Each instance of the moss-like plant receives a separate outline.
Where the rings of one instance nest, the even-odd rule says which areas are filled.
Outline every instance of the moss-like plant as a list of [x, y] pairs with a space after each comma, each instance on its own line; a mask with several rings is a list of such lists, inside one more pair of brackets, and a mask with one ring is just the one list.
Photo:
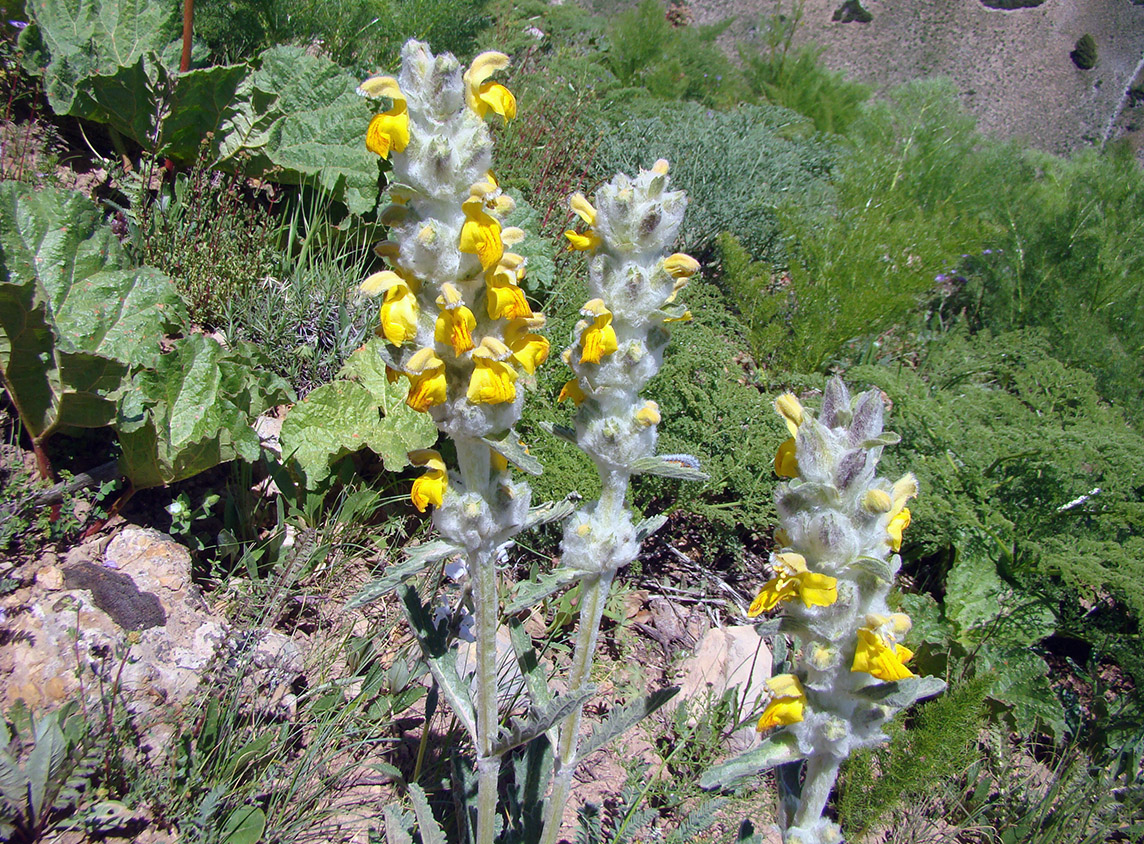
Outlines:
[[1095, 68], [1098, 62], [1098, 54], [1096, 42], [1091, 34], [1086, 33], [1077, 40], [1074, 50], [1070, 52], [1070, 57], [1079, 70], [1090, 70]]

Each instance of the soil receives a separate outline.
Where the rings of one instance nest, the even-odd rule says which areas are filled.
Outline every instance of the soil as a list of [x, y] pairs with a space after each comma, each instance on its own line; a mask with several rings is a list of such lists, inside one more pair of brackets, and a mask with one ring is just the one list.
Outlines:
[[[918, 77], [947, 76], [954, 82], [968, 111], [977, 117], [980, 130], [999, 137], [1018, 140], [1059, 155], [1123, 136], [1139, 150], [1141, 139], [1140, 120], [1135, 108], [1120, 109], [1125, 93], [1137, 77], [1144, 54], [1144, 7], [1124, 0], [1045, 0], [1039, 6], [1004, 10], [988, 7], [980, 0], [863, 0], [863, 7], [873, 15], [870, 23], [832, 21], [843, 0], [805, 0], [803, 19], [794, 41], [825, 46], [824, 64], [875, 86], [879, 93]], [[761, 15], [773, 13], [776, 3], [757, 0], [689, 0], [695, 23], [713, 23], [734, 15], [737, 21], [724, 36], [729, 45], [757, 34]], [[1079, 70], [1069, 56], [1078, 39], [1088, 32], [1097, 43], [1099, 62], [1093, 70]], [[782, 10], [789, 12], [793, 3], [780, 0]]]

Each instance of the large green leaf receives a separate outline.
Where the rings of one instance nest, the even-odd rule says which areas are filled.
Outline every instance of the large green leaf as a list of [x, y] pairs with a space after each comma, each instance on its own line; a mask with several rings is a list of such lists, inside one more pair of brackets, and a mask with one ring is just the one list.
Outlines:
[[288, 384], [264, 368], [256, 371], [257, 349], [245, 343], [229, 350], [204, 335], [194, 334], [180, 341], [172, 352], [161, 357], [154, 369], [139, 371], [119, 402], [116, 424], [123, 451], [120, 465], [137, 489], [172, 483], [238, 457], [252, 462], [259, 457], [259, 438], [251, 426], [254, 417], [271, 406], [291, 399]]
[[176, 290], [162, 273], [150, 268], [133, 269], [94, 205], [79, 193], [54, 189], [34, 190], [10, 181], [0, 185], [0, 369], [29, 434], [39, 440], [60, 426], [95, 427], [108, 424], [114, 413], [114, 394], [130, 367], [152, 365], [158, 358], [162, 333], [183, 324], [186, 312]]
[[398, 471], [408, 465], [407, 452], [433, 445], [437, 436], [436, 429], [428, 415], [411, 410], [404, 402], [405, 391], [400, 384], [387, 382], [384, 363], [376, 351], [382, 340], [375, 338], [350, 356], [340, 374], [341, 379], [317, 388], [290, 411], [283, 423], [280, 439], [285, 457], [295, 461], [310, 485], [327, 477], [333, 462], [366, 446], [381, 457], [387, 470]]
[[43, 75], [45, 89], [52, 108], [57, 114], [71, 114], [79, 90], [89, 78], [98, 74], [112, 75], [120, 68], [133, 66], [145, 54], [162, 49], [166, 42], [167, 24], [177, 5], [156, 0], [26, 0], [25, 9], [31, 24], [21, 33], [20, 42], [30, 71]]

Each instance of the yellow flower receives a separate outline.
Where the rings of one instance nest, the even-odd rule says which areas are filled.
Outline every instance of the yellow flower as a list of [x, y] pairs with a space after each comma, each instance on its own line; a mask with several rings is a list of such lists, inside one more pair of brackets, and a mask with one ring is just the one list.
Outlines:
[[506, 345], [510, 348], [517, 363], [529, 374], [533, 374], [537, 368], [547, 359], [550, 348], [548, 341], [540, 334], [532, 333], [529, 329], [543, 327], [544, 321], [542, 314], [531, 319], [523, 318], [512, 319], [506, 327], [504, 333]]
[[385, 296], [380, 311], [380, 321], [384, 335], [389, 342], [399, 346], [416, 337], [419, 305], [407, 279], [390, 270], [385, 270], [371, 275], [362, 283], [360, 290], [368, 295], [376, 295], [384, 292]]
[[796, 437], [798, 430], [804, 419], [804, 413], [800, 401], [791, 393], [785, 393], [778, 398], [775, 403], [776, 409], [784, 419], [791, 437]]
[[394, 78], [385, 76], [368, 79], [359, 87], [359, 92], [375, 97], [382, 96], [392, 99], [393, 105], [389, 111], [373, 116], [367, 130], [366, 143], [368, 149], [374, 152], [384, 159], [388, 158], [390, 151], [401, 153], [408, 144], [410, 139], [408, 110], [406, 100]]
[[885, 513], [890, 511], [893, 505], [890, 495], [879, 489], [873, 488], [868, 490], [863, 499], [863, 506], [869, 513]]
[[896, 552], [900, 551], [901, 547], [904, 529], [909, 526], [911, 519], [910, 509], [904, 507], [890, 519], [886, 529], [890, 546], [892, 550]]
[[475, 255], [479, 258], [482, 268], [487, 270], [497, 264], [504, 253], [504, 247], [500, 236], [501, 228], [499, 221], [486, 212], [482, 196], [470, 196], [462, 205], [466, 220], [462, 227], [458, 247], [461, 252]]
[[577, 251], [594, 251], [602, 242], [600, 236], [594, 229], [597, 218], [597, 211], [582, 194], [577, 192], [570, 197], [569, 201], [570, 209], [590, 227], [586, 233], [578, 233], [573, 230], [566, 230], [565, 235], [570, 242], [570, 248]]
[[776, 726], [785, 726], [803, 721], [806, 699], [805, 692], [797, 676], [790, 674], [781, 674], [768, 679], [767, 685], [772, 694], [772, 698], [764, 710], [757, 726], [758, 732], [764, 732]]
[[496, 338], [487, 336], [471, 354], [474, 368], [467, 391], [467, 399], [474, 404], [494, 404], [514, 401], [516, 396], [515, 381], [518, 376], [511, 364], [507, 362], [512, 356], [511, 350]]
[[699, 262], [692, 257], [684, 253], [675, 253], [665, 259], [663, 265], [664, 270], [671, 276], [676, 279], [690, 278], [698, 272], [700, 268]]
[[427, 505], [432, 504], [436, 507], [441, 506], [448, 485], [448, 481], [445, 463], [437, 451], [429, 449], [423, 449], [408, 453], [408, 458], [414, 466], [426, 466], [429, 470], [414, 481], [411, 493], [412, 502], [420, 512], [425, 512]]
[[447, 385], [444, 364], [432, 348], [426, 347], [415, 352], [406, 363], [406, 373], [410, 380], [410, 389], [405, 403], [413, 409], [423, 412], [432, 406], [444, 403], [447, 397]]
[[614, 329], [611, 325], [613, 315], [606, 307], [602, 299], [597, 298], [589, 301], [581, 310], [582, 315], [594, 317], [592, 324], [581, 322], [582, 328], [580, 339], [581, 350], [580, 363], [599, 363], [605, 355], [614, 353], [618, 348], [618, 340]]
[[435, 300], [441, 311], [435, 324], [435, 342], [452, 344], [455, 356], [459, 357], [474, 347], [471, 331], [476, 327], [476, 320], [471, 310], [466, 306], [460, 290], [453, 284], [447, 282], [442, 285], [442, 295]]
[[507, 120], [515, 118], [517, 109], [515, 98], [507, 88], [500, 84], [486, 81], [493, 73], [505, 69], [509, 63], [509, 57], [499, 52], [486, 52], [477, 56], [463, 76], [467, 105], [483, 119], [491, 110]]
[[568, 399], [572, 400], [575, 405], [579, 406], [588, 396], [580, 386], [577, 379], [573, 379], [566, 382], [562, 388], [558, 398], [558, 404]]
[[886, 639], [877, 631], [868, 627], [862, 627], [857, 630], [858, 640], [851, 672], [867, 672], [878, 679], [888, 682], [898, 681], [915, 675], [903, 664], [913, 657], [913, 652], [901, 645]]
[[808, 571], [805, 558], [801, 555], [793, 552], [775, 554], [776, 577], [766, 583], [747, 611], [750, 618], [772, 609], [781, 601], [800, 598], [806, 607], [832, 605], [837, 599], [836, 578]]
[[643, 426], [648, 427], [659, 424], [661, 417], [658, 404], [656, 402], [649, 400], [643, 406], [635, 415], [636, 420]]
[[519, 271], [515, 272], [501, 266], [489, 275], [486, 282], [487, 308], [490, 319], [504, 318], [511, 320], [533, 318], [533, 313], [523, 291], [516, 283], [519, 277]]
[[775, 475], [786, 478], [798, 478], [798, 468], [796, 452], [796, 441], [792, 436], [782, 443], [777, 450], [774, 465]]

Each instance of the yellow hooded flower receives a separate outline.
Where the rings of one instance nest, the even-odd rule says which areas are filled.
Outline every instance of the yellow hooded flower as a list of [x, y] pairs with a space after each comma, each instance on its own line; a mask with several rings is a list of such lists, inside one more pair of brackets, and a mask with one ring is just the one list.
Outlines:
[[407, 279], [393, 271], [385, 270], [371, 275], [362, 283], [360, 290], [368, 295], [386, 294], [380, 309], [380, 321], [384, 336], [391, 343], [399, 346], [416, 337], [419, 308], [416, 297]]
[[888, 682], [898, 681], [915, 675], [903, 664], [913, 657], [913, 652], [904, 646], [888, 640], [878, 631], [869, 627], [861, 627], [857, 632], [858, 640], [851, 672], [867, 672], [878, 679]]
[[540, 365], [547, 359], [550, 348], [548, 341], [542, 336], [531, 332], [531, 329], [542, 327], [544, 323], [543, 315], [537, 315], [531, 319], [525, 318], [512, 319], [505, 328], [505, 342], [513, 354], [514, 359], [529, 374], [533, 374]]
[[635, 414], [636, 421], [642, 425], [648, 427], [659, 424], [661, 420], [661, 416], [658, 405], [655, 401], [648, 400]]
[[578, 379], [573, 379], [568, 381], [564, 384], [558, 397], [558, 404], [568, 399], [572, 400], [577, 407], [588, 397], [579, 384]]
[[410, 381], [410, 389], [405, 403], [413, 409], [424, 413], [429, 407], [445, 403], [447, 396], [447, 385], [444, 364], [432, 348], [425, 347], [413, 354], [406, 363], [406, 373]]
[[700, 265], [698, 261], [692, 257], [684, 253], [675, 253], [664, 260], [663, 267], [666, 272], [674, 279], [685, 279], [690, 278], [696, 274], [700, 269]]
[[486, 81], [493, 73], [505, 69], [509, 63], [509, 58], [505, 54], [490, 51], [478, 55], [463, 75], [467, 105], [483, 119], [491, 110], [507, 120], [515, 118], [517, 110], [516, 100], [509, 90], [500, 84]]
[[436, 302], [441, 311], [435, 324], [434, 338], [436, 342], [451, 345], [456, 356], [460, 356], [474, 347], [472, 332], [476, 326], [475, 316], [469, 308], [465, 306], [463, 296], [458, 288], [452, 284], [447, 282], [442, 285], [442, 296], [438, 297]]
[[515, 384], [518, 374], [508, 361], [512, 356], [511, 350], [495, 337], [486, 336], [471, 355], [474, 366], [467, 392], [467, 399], [474, 404], [486, 403], [491, 404], [511, 402], [515, 400], [516, 394]]
[[445, 463], [437, 451], [429, 449], [423, 449], [408, 453], [408, 458], [411, 464], [417, 466], [426, 466], [429, 470], [414, 481], [411, 493], [411, 499], [418, 511], [424, 512], [429, 504], [440, 507], [447, 489], [448, 481]]
[[571, 249], [578, 251], [594, 251], [602, 242], [600, 236], [594, 229], [597, 218], [597, 211], [581, 193], [576, 192], [569, 199], [569, 204], [572, 211], [584, 222], [590, 227], [586, 233], [579, 233], [574, 230], [566, 230], [565, 237], [569, 240]]
[[483, 197], [478, 195], [471, 195], [462, 205], [466, 220], [461, 229], [458, 248], [463, 253], [476, 255], [485, 271], [497, 264], [504, 253], [504, 247], [501, 238], [501, 227], [499, 221], [488, 213], [485, 207]]
[[780, 674], [769, 679], [766, 684], [773, 696], [761, 715], [757, 727], [758, 732], [764, 732], [776, 726], [785, 726], [803, 721], [806, 699], [805, 692], [797, 676], [790, 674]]
[[750, 618], [772, 609], [781, 601], [799, 598], [807, 608], [814, 606], [831, 606], [837, 599], [837, 580], [833, 577], [808, 571], [805, 558], [801, 555], [793, 552], [775, 554], [776, 577], [766, 583], [747, 611]]
[[784, 441], [777, 450], [774, 463], [775, 474], [784, 478], [798, 478], [798, 470], [796, 442], [793, 436]]
[[534, 315], [523, 290], [515, 283], [519, 279], [520, 271], [507, 270], [502, 264], [488, 276], [486, 282], [487, 308], [490, 319], [531, 319]]
[[893, 551], [898, 552], [901, 548], [903, 531], [910, 525], [911, 517], [909, 509], [905, 507], [906, 502], [918, 494], [918, 482], [912, 473], [908, 473], [894, 483], [892, 491], [892, 505], [889, 511], [889, 519], [887, 526], [888, 541]]
[[380, 76], [365, 80], [358, 89], [360, 93], [375, 97], [383, 96], [392, 100], [393, 105], [389, 111], [373, 116], [367, 130], [366, 143], [368, 149], [376, 153], [383, 159], [387, 159], [391, 151], [401, 153], [410, 141], [409, 118], [406, 101], [394, 77]]
[[594, 317], [592, 324], [582, 323], [583, 328], [580, 336], [581, 354], [580, 363], [599, 363], [605, 355], [614, 353], [618, 348], [618, 340], [614, 329], [611, 325], [613, 315], [606, 307], [602, 299], [596, 298], [587, 302], [581, 310], [582, 315]]
[[800, 401], [791, 393], [785, 393], [778, 398], [775, 403], [776, 409], [783, 418], [792, 438], [797, 436], [798, 428], [804, 420], [804, 412]]

